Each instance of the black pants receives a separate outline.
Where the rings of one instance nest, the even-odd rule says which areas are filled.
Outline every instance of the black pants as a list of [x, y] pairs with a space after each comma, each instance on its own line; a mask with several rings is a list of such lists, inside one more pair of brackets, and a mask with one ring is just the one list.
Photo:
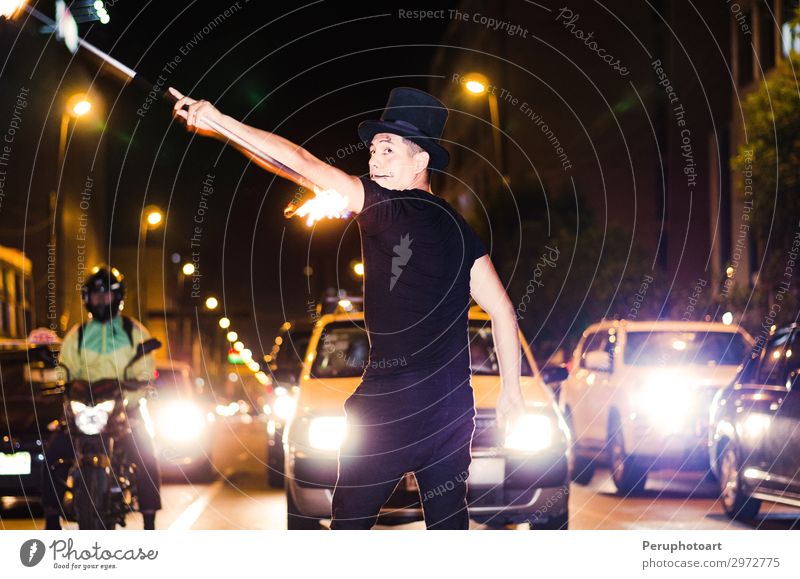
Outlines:
[[469, 529], [466, 482], [471, 460], [470, 448], [474, 427], [474, 401], [469, 381], [448, 392], [447, 385], [437, 389], [437, 381], [424, 383], [425, 391], [409, 388], [395, 396], [365, 396], [362, 388], [346, 402], [348, 434], [340, 450], [338, 479], [333, 495], [331, 529], [369, 529], [375, 524], [381, 508], [391, 495], [405, 473], [414, 472], [417, 479], [427, 529]]
[[[131, 434], [119, 440], [118, 443], [124, 446], [127, 456], [138, 465], [136, 484], [139, 507], [140, 511], [153, 511], [161, 509], [160, 490], [160, 473], [152, 440], [140, 421], [131, 421]], [[46, 515], [63, 514], [62, 502], [66, 488], [66, 480], [75, 458], [73, 443], [67, 430], [58, 429], [52, 435], [45, 446], [45, 460], [41, 472], [42, 504]]]

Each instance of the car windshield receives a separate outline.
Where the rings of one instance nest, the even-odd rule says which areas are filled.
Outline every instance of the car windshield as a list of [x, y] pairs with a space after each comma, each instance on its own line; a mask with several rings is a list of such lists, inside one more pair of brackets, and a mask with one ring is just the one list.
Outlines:
[[312, 376], [316, 378], [330, 378], [361, 377], [368, 362], [369, 348], [368, 338], [364, 327], [350, 322], [339, 322], [327, 325], [317, 347], [316, 355], [311, 371]]
[[[356, 326], [351, 322], [332, 323], [325, 327], [324, 333], [317, 347], [317, 352], [311, 371], [313, 377], [322, 378], [360, 377], [368, 364], [369, 344], [366, 332], [362, 326]], [[470, 321], [469, 331], [471, 366], [471, 372], [475, 375], [499, 375], [499, 367], [494, 347], [490, 323], [480, 321]], [[521, 352], [521, 375], [530, 377], [533, 373], [526, 357]]]
[[184, 398], [191, 397], [193, 393], [192, 387], [188, 378], [183, 371], [169, 368], [158, 368], [155, 383], [159, 397], [171, 398]]
[[742, 335], [738, 333], [722, 332], [693, 332], [637, 331], [627, 333], [627, 343], [625, 349], [624, 360], [626, 364], [636, 366], [723, 365], [737, 365], [741, 363], [748, 352], [748, 347]]
[[[471, 373], [474, 375], [499, 375], [499, 366], [494, 346], [491, 326], [489, 322], [476, 321], [470, 321], [469, 331], [470, 347], [470, 361]], [[532, 376], [533, 373], [524, 352], [521, 351], [521, 375], [526, 376]]]

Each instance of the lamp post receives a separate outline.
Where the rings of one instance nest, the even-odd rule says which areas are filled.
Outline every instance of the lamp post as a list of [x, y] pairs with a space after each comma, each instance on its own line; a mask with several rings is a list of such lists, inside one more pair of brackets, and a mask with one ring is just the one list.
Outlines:
[[[144, 208], [140, 222], [139, 233], [139, 244], [136, 252], [144, 259], [137, 259], [137, 268], [139, 272], [138, 281], [139, 292], [140, 316], [142, 323], [146, 325], [149, 313], [148, 306], [148, 296], [147, 273], [151, 264], [146, 258], [146, 252], [147, 232], [159, 228], [163, 221], [163, 213], [160, 208], [154, 205], [149, 205]], [[140, 262], [144, 262], [143, 266]]]
[[[80, 118], [91, 111], [92, 105], [85, 93], [78, 93], [68, 99], [61, 113], [57, 155], [56, 178], [56, 184], [50, 194], [49, 203], [49, 211], [51, 223], [51, 229], [49, 239], [50, 248], [56, 261], [56, 268], [59, 273], [56, 278], [60, 281], [65, 279], [63, 275], [64, 270], [58, 257], [58, 237], [63, 228], [58, 225], [57, 206], [64, 168], [68, 133], [71, 120]], [[66, 331], [69, 320], [71, 304], [65, 308], [60, 320], [61, 331]], [[62, 287], [58, 293], [62, 293]]]
[[491, 86], [487, 77], [479, 73], [472, 73], [467, 76], [464, 85], [465, 89], [469, 94], [477, 96], [486, 95], [489, 107], [490, 119], [492, 130], [495, 159], [495, 163], [505, 183], [509, 180], [506, 174], [503, 160], [502, 143], [500, 131], [500, 126], [499, 105], [497, 97], [493, 90], [489, 90]]

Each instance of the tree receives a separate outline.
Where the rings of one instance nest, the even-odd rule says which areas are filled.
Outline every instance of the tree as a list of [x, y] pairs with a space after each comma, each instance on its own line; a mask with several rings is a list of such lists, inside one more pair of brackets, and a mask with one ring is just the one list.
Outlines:
[[[800, 231], [800, 80], [800, 56], [792, 52], [789, 57], [781, 62], [767, 76], [758, 88], [746, 97], [742, 105], [746, 140], [731, 161], [732, 169], [745, 178], [752, 176], [752, 191], [739, 191], [746, 208], [751, 202], [750, 225], [757, 256], [765, 256], [764, 267], [759, 273], [759, 286], [756, 298], [764, 307], [774, 300], [781, 283], [797, 284], [799, 266], [787, 270], [793, 239]], [[784, 304], [779, 322], [790, 320], [796, 306], [796, 297], [789, 294], [792, 304]], [[791, 25], [800, 25], [800, 10]]]

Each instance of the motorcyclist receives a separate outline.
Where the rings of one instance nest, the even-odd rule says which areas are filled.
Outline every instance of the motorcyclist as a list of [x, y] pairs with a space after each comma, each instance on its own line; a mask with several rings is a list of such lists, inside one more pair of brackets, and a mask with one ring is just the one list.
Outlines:
[[[81, 287], [82, 300], [90, 318], [87, 323], [77, 324], [66, 335], [62, 343], [60, 360], [69, 372], [69, 379], [93, 382], [104, 379], [151, 381], [154, 376], [155, 363], [151, 355], [143, 356], [128, 369], [127, 375], [123, 375], [125, 367], [135, 354], [136, 346], [150, 337], [145, 327], [137, 321], [122, 314], [125, 287], [124, 278], [115, 267], [98, 266], [93, 268]], [[125, 446], [127, 456], [138, 465], [136, 483], [139, 509], [143, 516], [145, 529], [155, 529], [155, 512], [160, 509], [160, 474], [152, 439], [139, 412], [139, 401], [147, 395], [145, 388], [134, 393], [126, 393], [126, 406], [131, 432], [119, 442]], [[47, 443], [42, 476], [42, 499], [45, 515], [46, 529], [60, 529], [60, 516], [63, 512], [62, 501], [66, 487], [66, 479], [74, 457], [74, 446], [66, 429], [57, 428]]]

